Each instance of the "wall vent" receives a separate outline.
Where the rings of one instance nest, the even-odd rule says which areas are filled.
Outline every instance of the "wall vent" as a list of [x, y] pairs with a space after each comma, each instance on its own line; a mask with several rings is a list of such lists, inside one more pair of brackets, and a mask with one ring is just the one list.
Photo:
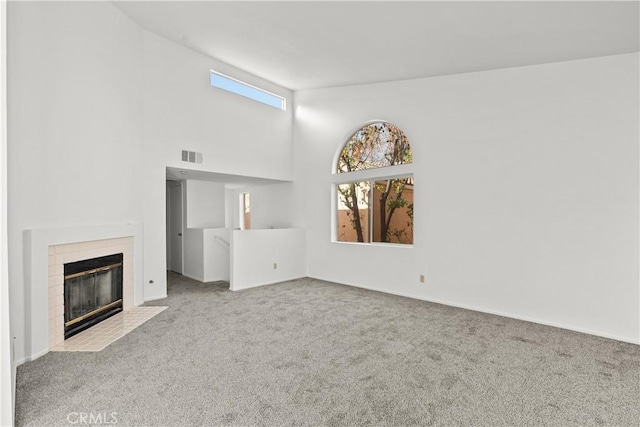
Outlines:
[[197, 152], [185, 150], [182, 150], [182, 161], [193, 163], [202, 163], [203, 161], [203, 156], [201, 152]]

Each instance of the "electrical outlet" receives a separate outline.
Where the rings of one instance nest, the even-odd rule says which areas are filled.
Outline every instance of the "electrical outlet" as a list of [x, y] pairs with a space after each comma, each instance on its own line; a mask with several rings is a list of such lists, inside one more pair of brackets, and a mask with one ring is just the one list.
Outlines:
[[420, 275], [419, 278], [420, 283], [425, 283], [425, 275]]
[[277, 263], [273, 263], [273, 268], [274, 270], [277, 269]]

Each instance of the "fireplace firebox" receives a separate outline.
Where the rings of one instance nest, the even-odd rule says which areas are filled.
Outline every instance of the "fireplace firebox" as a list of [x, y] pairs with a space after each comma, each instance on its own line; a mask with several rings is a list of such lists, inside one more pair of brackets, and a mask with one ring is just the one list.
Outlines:
[[66, 339], [122, 311], [123, 307], [123, 253], [111, 255], [64, 264], [64, 335]]

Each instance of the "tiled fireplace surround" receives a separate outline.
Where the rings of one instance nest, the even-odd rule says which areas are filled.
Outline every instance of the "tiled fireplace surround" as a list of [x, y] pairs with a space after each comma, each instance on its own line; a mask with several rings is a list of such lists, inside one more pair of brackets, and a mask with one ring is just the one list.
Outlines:
[[116, 253], [123, 253], [123, 304], [125, 309], [144, 303], [144, 292], [142, 276], [143, 266], [143, 233], [142, 224], [118, 224], [114, 225], [86, 226], [62, 228], [34, 229], [24, 231], [27, 269], [25, 276], [26, 288], [25, 361], [35, 359], [45, 354], [64, 341], [63, 288], [64, 263]]
[[48, 276], [49, 348], [53, 349], [64, 341], [64, 301], [63, 297], [64, 285], [63, 265], [67, 263], [119, 253], [123, 253], [123, 309], [126, 310], [133, 306], [133, 237], [123, 237], [119, 238], [49, 246], [48, 255]]

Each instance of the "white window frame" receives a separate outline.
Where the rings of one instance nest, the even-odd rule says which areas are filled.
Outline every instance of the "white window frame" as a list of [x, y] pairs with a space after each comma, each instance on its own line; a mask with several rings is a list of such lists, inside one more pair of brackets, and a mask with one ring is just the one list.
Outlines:
[[[227, 75], [211, 69], [210, 72], [210, 85], [215, 88], [229, 92], [246, 98], [283, 111], [286, 111], [286, 98], [266, 90]], [[218, 77], [234, 84], [238, 85], [249, 92], [243, 92], [232, 89], [224, 85], [214, 84], [213, 78], [214, 76]], [[269, 98], [271, 102], [267, 102], [264, 98], [265, 97]], [[262, 96], [257, 95], [256, 92], [261, 95]]]
[[[370, 206], [368, 210], [368, 217], [369, 226], [367, 231], [369, 234], [369, 242], [346, 242], [338, 240], [338, 193], [337, 186], [341, 184], [346, 184], [365, 181], [373, 183], [377, 181], [413, 177], [413, 163], [406, 164], [349, 172], [333, 173], [331, 183], [331, 242], [339, 244], [385, 246], [412, 248], [413, 244], [379, 242], [373, 242], [373, 217], [372, 219], [373, 211]], [[372, 197], [373, 185], [371, 185], [369, 199], [372, 203]]]

